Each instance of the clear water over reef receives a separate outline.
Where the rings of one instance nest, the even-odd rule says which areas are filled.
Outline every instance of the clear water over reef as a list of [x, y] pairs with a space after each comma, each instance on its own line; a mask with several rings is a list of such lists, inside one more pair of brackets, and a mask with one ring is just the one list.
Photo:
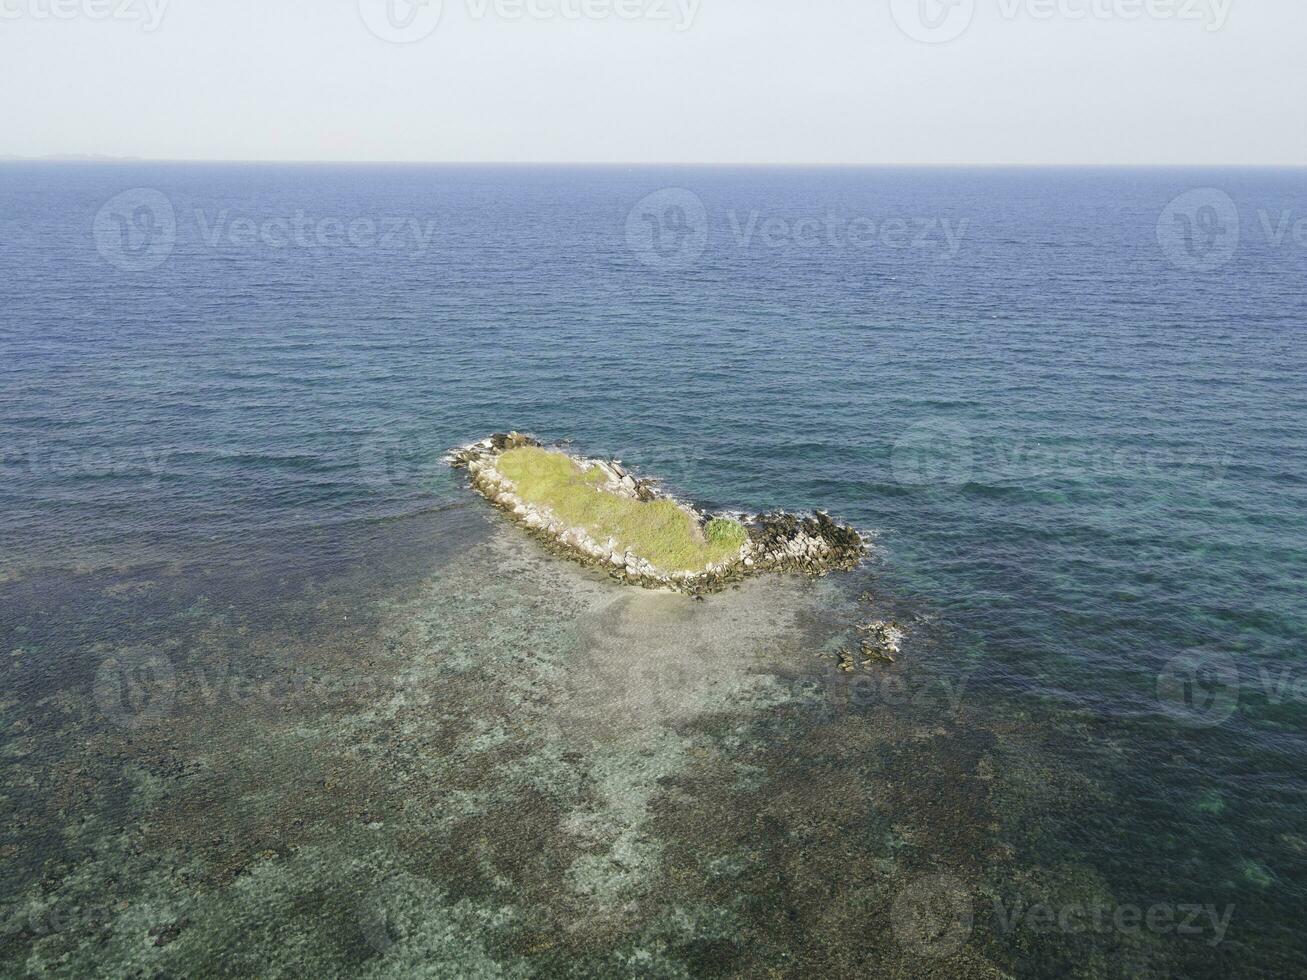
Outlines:
[[[1293, 223], [1307, 217], [1304, 174], [1291, 171], [962, 171], [3, 164], [0, 175], [0, 660], [4, 675], [0, 974], [455, 976], [1290, 976], [1307, 971], [1300, 925], [1307, 902], [1307, 606], [1307, 250]], [[546, 555], [471, 494], [439, 460], [448, 447], [514, 426], [625, 462], [711, 507], [824, 509], [874, 534], [875, 557], [860, 571], [819, 580], [764, 578], [704, 602], [630, 589]], [[909, 633], [899, 662], [840, 673], [833, 655], [870, 618], [895, 619]]]

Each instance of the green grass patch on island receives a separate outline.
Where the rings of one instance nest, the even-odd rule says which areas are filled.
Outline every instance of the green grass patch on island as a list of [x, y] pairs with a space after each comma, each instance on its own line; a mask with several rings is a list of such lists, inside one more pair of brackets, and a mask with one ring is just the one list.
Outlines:
[[516, 493], [526, 502], [551, 510], [559, 519], [573, 526], [583, 528], [600, 543], [611, 537], [621, 546], [666, 572], [703, 570], [709, 565], [735, 558], [748, 537], [745, 528], [736, 521], [715, 517], [702, 528], [687, 512], [670, 500], [639, 501], [608, 492], [596, 485], [605, 479], [597, 467], [585, 470], [564, 453], [529, 446], [510, 449], [495, 462], [499, 471], [515, 484]]

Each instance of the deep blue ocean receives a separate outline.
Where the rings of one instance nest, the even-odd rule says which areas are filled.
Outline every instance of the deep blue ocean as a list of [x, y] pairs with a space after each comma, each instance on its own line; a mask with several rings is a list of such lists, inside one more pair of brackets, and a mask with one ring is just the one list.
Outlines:
[[[1307, 976], [1307, 400], [1307, 178], [1302, 171], [645, 168], [12, 163], [0, 165], [0, 652], [5, 681], [7, 839], [4, 886], [14, 908], [59, 900], [109, 909], [89, 932], [9, 923], [0, 948], [11, 970], [75, 974], [85, 952], [135, 927], [74, 827], [160, 826], [158, 758], [99, 754], [114, 793], [72, 793], [70, 746], [105, 720], [51, 712], [89, 690], [98, 664], [114, 650], [172, 643], [196, 659], [219, 647], [235, 659], [260, 636], [317, 635], [350, 614], [364, 644], [377, 611], [480, 545], [495, 519], [440, 461], [449, 447], [511, 428], [622, 460], [709, 507], [825, 509], [875, 536], [870, 570], [832, 583], [840, 602], [868, 588], [901, 620], [923, 623], [903, 665], [966, 665], [972, 712], [1022, 739], [1023, 780], [1002, 799], [1038, 800], [992, 841], [953, 841], [958, 876], [1011, 849], [1015, 889], [1067, 866], [1119, 906], [1231, 908], [1227, 930], [1188, 935], [1176, 925], [1092, 932], [993, 930], [984, 963], [1017, 976]], [[667, 940], [652, 960], [705, 976], [799, 967]], [[307, 907], [288, 899], [243, 928], [283, 942]], [[183, 890], [214, 895], [244, 878], [197, 857]], [[239, 810], [277, 791], [229, 796], [217, 780], [204, 805]], [[344, 953], [315, 967], [347, 974], [360, 963]], [[905, 841], [918, 841], [887, 804], [878, 811]], [[1082, 778], [1086, 787], [1040, 798], [1040, 787]], [[485, 954], [501, 967], [527, 947], [508, 944]], [[816, 963], [833, 976], [874, 960]], [[198, 928], [177, 926], [179, 957]]]

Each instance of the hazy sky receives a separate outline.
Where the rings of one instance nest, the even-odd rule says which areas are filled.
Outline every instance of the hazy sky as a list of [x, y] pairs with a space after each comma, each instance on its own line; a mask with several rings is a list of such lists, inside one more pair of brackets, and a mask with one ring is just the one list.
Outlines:
[[1156, 163], [1307, 164], [1307, 1], [1287, 0], [431, 0], [414, 7], [404, 0], [0, 0], [0, 155], [99, 154], [177, 159], [812, 162], [817, 163]]

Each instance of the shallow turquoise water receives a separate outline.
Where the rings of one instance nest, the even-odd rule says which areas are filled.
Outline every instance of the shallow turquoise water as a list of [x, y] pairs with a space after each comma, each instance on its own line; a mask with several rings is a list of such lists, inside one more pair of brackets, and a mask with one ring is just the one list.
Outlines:
[[[1266, 227], [1305, 208], [1301, 172], [700, 170], [5, 165], [0, 171], [0, 448], [4, 458], [0, 649], [6, 674], [7, 964], [78, 973], [103, 949], [155, 971], [175, 970], [250, 937], [247, 957], [312, 947], [319, 974], [466, 961], [467, 972], [692, 972], [923, 970], [1027, 975], [1285, 975], [1304, 970], [1304, 578], [1307, 562], [1306, 249]], [[877, 535], [875, 561], [856, 575], [728, 597], [698, 613], [630, 596], [518, 545], [438, 461], [450, 445], [513, 426], [621, 459], [711, 506], [825, 508]], [[1237, 250], [1219, 269], [1194, 268], [1162, 225], [1168, 202], [1197, 187], [1226, 192], [1242, 220]], [[151, 269], [95, 228], [104, 203], [132, 187], [156, 190], [172, 208], [176, 245]], [[911, 624], [904, 658], [892, 671], [841, 681], [820, 656], [854, 620], [875, 613]], [[1138, 927], [1040, 928], [1012, 910], [1048, 906], [1230, 910], [1227, 928]], [[921, 944], [894, 918], [897, 898], [941, 878], [960, 883], [973, 914], [965, 943]], [[105, 709], [118, 658], [153, 681], [127, 711]], [[343, 246], [321, 220], [392, 229], [393, 241]], [[428, 676], [423, 711], [393, 704], [395, 677]], [[281, 245], [256, 229], [311, 218], [309, 245]], [[667, 234], [647, 243], [637, 202], [668, 187], [651, 212]], [[374, 663], [347, 694], [322, 683], [362, 664]], [[528, 738], [495, 726], [526, 711], [536, 725]], [[167, 701], [139, 719], [165, 663]], [[848, 235], [856, 218], [881, 230], [870, 246]], [[374, 942], [376, 907], [401, 923]], [[217, 668], [234, 670], [245, 695], [212, 680]], [[117, 881], [115, 847], [139, 881]], [[346, 899], [382, 889], [360, 914]], [[252, 244], [231, 222], [253, 220]]]

